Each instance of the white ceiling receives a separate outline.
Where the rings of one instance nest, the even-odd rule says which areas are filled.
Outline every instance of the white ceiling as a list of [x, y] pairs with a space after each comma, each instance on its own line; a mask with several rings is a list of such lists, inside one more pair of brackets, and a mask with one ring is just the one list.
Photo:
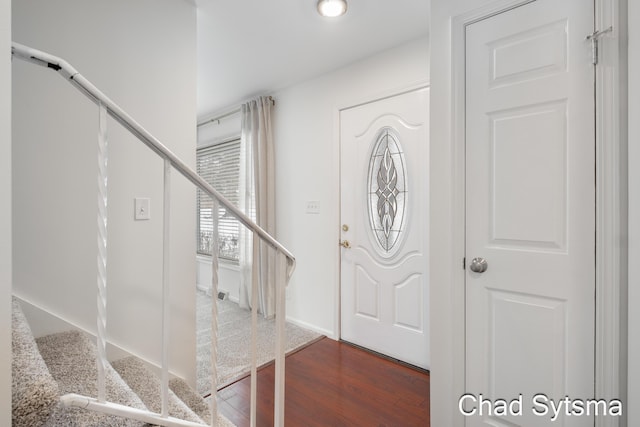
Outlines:
[[235, 105], [250, 97], [275, 91], [320, 75], [376, 53], [428, 34], [429, 0], [348, 0], [348, 13], [340, 18], [330, 19], [320, 17], [316, 11], [316, 0], [198, 0], [198, 116], [202, 118]]

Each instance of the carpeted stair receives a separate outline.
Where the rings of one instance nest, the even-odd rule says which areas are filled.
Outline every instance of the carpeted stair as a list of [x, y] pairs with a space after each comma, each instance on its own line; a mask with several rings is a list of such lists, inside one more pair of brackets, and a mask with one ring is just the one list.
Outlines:
[[[102, 427], [106, 426], [123, 427], [147, 427], [145, 423], [77, 408], [66, 408], [59, 401], [60, 396], [71, 393], [97, 397], [96, 347], [92, 337], [77, 331], [69, 331], [35, 339], [16, 299], [13, 301], [13, 380], [12, 385], [13, 427]], [[113, 362], [106, 370], [106, 400], [140, 409], [148, 409], [154, 412], [160, 412], [160, 379], [142, 362], [133, 356]], [[211, 424], [209, 409], [205, 401], [181, 379], [175, 378], [170, 381], [169, 416], [207, 425]], [[217, 425], [227, 427], [234, 425], [219, 415]]]
[[[112, 362], [113, 367], [129, 386], [142, 400], [148, 409], [157, 413], [161, 413], [161, 400], [160, 396], [161, 382], [147, 367], [145, 363], [134, 357], [128, 357]], [[205, 423], [202, 419], [181, 400], [177, 397], [173, 391], [169, 390], [168, 402], [169, 414], [174, 417], [194, 422]]]
[[49, 417], [59, 398], [58, 385], [51, 375], [39, 352], [31, 331], [18, 302], [14, 298], [12, 312], [12, 426], [34, 427], [43, 425]]
[[[97, 397], [96, 347], [88, 336], [80, 332], [70, 331], [51, 335], [36, 339], [40, 353], [53, 377], [58, 383], [60, 394], [75, 393], [87, 396]], [[92, 426], [105, 425], [123, 427], [143, 427], [144, 423], [84, 410], [80, 408], [65, 408], [59, 403], [44, 426]], [[108, 366], [105, 374], [106, 386], [106, 400], [140, 409], [146, 409], [141, 399], [133, 392], [113, 369]]]

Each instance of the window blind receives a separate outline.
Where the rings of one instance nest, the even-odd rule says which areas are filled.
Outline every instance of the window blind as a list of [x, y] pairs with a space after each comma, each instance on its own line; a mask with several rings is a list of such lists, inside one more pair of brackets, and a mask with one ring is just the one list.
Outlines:
[[[238, 207], [239, 198], [240, 138], [230, 141], [221, 143], [197, 149], [197, 173], [233, 204]], [[220, 205], [218, 212], [219, 250], [219, 257], [235, 262], [239, 260], [239, 222]], [[213, 229], [213, 200], [198, 188], [197, 197], [197, 207], [198, 223], [197, 238], [198, 246], [197, 250], [199, 254], [212, 255]]]

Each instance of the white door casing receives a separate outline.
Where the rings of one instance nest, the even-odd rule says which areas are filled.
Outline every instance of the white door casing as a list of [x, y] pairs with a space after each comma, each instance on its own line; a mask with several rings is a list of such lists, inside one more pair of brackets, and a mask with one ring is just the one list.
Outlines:
[[[466, 392], [491, 398], [515, 399], [522, 393], [525, 406], [520, 416], [474, 416], [467, 419], [468, 426], [544, 426], [552, 424], [550, 416], [535, 416], [531, 408], [531, 398], [539, 393], [557, 401], [565, 396], [584, 400], [594, 397], [595, 253], [595, 193], [594, 72], [585, 36], [593, 31], [593, 3], [579, 0], [539, 0], [480, 21], [466, 27], [466, 305]], [[593, 418], [570, 416], [553, 425], [578, 426], [593, 425]], [[483, 273], [473, 273], [469, 267], [474, 257], [486, 258], [488, 269]]]
[[341, 184], [341, 236], [343, 244], [341, 262], [341, 338], [345, 340], [423, 368], [429, 368], [427, 255], [428, 191], [428, 111], [429, 88], [423, 88], [340, 110]]

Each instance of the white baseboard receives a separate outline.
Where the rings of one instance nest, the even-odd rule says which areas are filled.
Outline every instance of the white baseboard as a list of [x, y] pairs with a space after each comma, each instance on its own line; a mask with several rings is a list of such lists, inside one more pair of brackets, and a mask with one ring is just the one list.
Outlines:
[[339, 337], [331, 331], [323, 328], [318, 327], [309, 323], [287, 316], [286, 321], [293, 324], [326, 336], [337, 341]]
[[37, 338], [57, 333], [73, 330], [84, 331], [94, 336], [94, 332], [86, 330], [70, 321], [54, 315], [44, 308], [36, 304], [26, 300], [25, 298], [15, 294], [14, 295], [18, 300], [34, 337]]
[[[227, 294], [227, 298], [232, 302], [236, 303], [237, 305], [239, 302], [239, 298], [233, 295], [227, 290], [223, 288], [219, 288], [219, 292], [224, 292]], [[206, 286], [199, 284], [196, 285], [196, 286], [198, 290], [204, 292], [211, 297], [210, 286]]]
[[[73, 330], [81, 331], [95, 338], [95, 332], [87, 329], [52, 313], [46, 309], [14, 293], [14, 295], [18, 300], [29, 325], [35, 338], [62, 332]], [[158, 373], [162, 369], [159, 365], [131, 352], [120, 346], [107, 341], [107, 360], [112, 361], [117, 360], [125, 357], [134, 356], [143, 361], [152, 369]], [[170, 371], [171, 376], [180, 377], [174, 373]]]
[[202, 284], [197, 284], [196, 286], [197, 290], [204, 292], [208, 295], [210, 296], [210, 291], [211, 287], [210, 286], [200, 285]]
[[[95, 331], [88, 330], [66, 319], [60, 317], [50, 312], [46, 309], [21, 297], [15, 295], [19, 301], [23, 312], [31, 329], [33, 336], [37, 338], [66, 331], [75, 330], [83, 332], [95, 338]], [[124, 349], [112, 343], [107, 342], [107, 358], [111, 361], [126, 357], [133, 355]]]

